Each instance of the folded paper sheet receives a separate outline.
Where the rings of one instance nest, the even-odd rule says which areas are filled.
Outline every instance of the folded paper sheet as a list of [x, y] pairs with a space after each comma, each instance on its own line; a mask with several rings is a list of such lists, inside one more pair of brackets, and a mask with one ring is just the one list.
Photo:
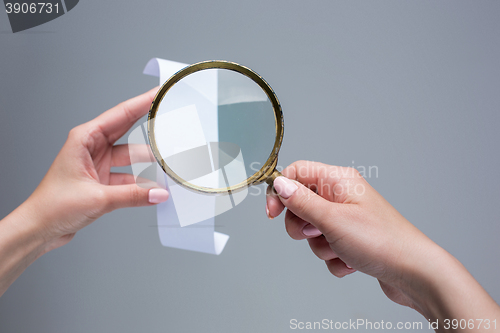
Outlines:
[[[197, 194], [182, 187], [171, 180], [158, 165], [156, 165], [157, 183], [168, 190], [172, 196], [169, 200], [157, 206], [158, 229], [162, 245], [182, 249], [219, 255], [224, 248], [230, 236], [214, 231], [215, 216], [221, 213], [216, 211], [220, 203], [220, 196], [216, 204], [216, 197]], [[218, 142], [218, 135], [216, 131], [204, 132], [202, 124], [217, 124], [217, 91], [207, 92], [205, 88], [205, 98], [213, 104], [213, 111], [199, 115], [194, 107], [190, 106], [166, 113], [162, 117], [158, 117], [155, 126], [162, 126], [161, 135], [165, 137], [157, 137], [157, 141], [171, 142], [182, 137], [183, 142], [176, 142], [171, 145], [176, 150], [162, 152], [162, 156], [168, 156], [197, 147], [205, 145], [209, 146], [209, 142]], [[154, 58], [149, 61], [144, 70], [144, 74], [158, 76], [160, 85], [164, 83], [170, 76], [188, 65], [163, 59]], [[177, 130], [172, 124], [181, 122], [189, 122], [189, 133], [184, 133], [180, 136], [171, 135]], [[207, 72], [206, 79], [207, 86], [217, 86], [217, 77]], [[130, 137], [143, 135], [148, 131], [145, 123], [143, 129], [139, 129], [136, 133], [132, 133]], [[205, 128], [217, 129], [217, 126], [205, 126]], [[240, 203], [246, 195], [238, 197]], [[142, 168], [139, 164], [134, 168]], [[135, 175], [140, 174], [134, 170]], [[225, 200], [230, 200], [229, 195]], [[171, 121], [175, 116], [175, 122]], [[231, 206], [235, 205], [234, 201]]]

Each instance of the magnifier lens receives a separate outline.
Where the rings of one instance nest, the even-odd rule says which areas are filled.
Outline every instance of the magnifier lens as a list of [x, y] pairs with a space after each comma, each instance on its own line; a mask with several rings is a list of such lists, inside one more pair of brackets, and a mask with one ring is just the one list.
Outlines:
[[254, 175], [260, 172], [273, 151], [277, 138], [277, 120], [273, 104], [262, 87], [246, 75], [230, 69], [210, 68], [194, 72], [182, 78], [170, 87], [159, 104], [152, 126], [154, 131], [154, 145], [164, 170], [169, 170], [177, 176], [176, 180], [185, 185], [205, 188], [209, 190], [225, 189], [244, 183]]

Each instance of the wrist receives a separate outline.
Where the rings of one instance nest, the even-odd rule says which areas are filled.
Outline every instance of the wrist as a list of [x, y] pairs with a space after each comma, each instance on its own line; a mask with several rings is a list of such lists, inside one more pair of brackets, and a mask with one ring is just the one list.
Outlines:
[[404, 280], [409, 281], [405, 285], [405, 292], [413, 301], [417, 310], [428, 320], [433, 322], [437, 321], [440, 323], [437, 332], [443, 331], [442, 323], [446, 320], [466, 320], [479, 318], [492, 320], [499, 319], [500, 309], [496, 303], [460, 262], [444, 249], [443, 249], [429, 239], [424, 243], [426, 251], [415, 251], [416, 256], [407, 264], [413, 268], [406, 267]]
[[34, 218], [34, 212], [30, 212], [29, 205], [25, 202], [0, 222], [0, 244], [2, 244], [2, 250], [0, 253], [0, 296], [9, 286], [29, 265], [46, 252], [47, 243]]
[[48, 236], [43, 218], [39, 211], [32, 203], [29, 198], [4, 219], [6, 220], [6, 226], [10, 231], [12, 235], [12, 240], [16, 239], [18, 243], [22, 243], [27, 252], [36, 253], [36, 258], [46, 253], [45, 248], [49, 243], [50, 239], [46, 236]]

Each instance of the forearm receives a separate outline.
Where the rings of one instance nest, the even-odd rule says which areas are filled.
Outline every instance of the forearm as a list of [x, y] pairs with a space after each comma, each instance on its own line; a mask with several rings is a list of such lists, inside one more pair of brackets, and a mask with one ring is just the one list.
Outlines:
[[46, 251], [46, 243], [40, 231], [37, 227], [36, 217], [36, 212], [29, 209], [29, 203], [25, 202], [5, 218], [0, 221], [0, 297], [7, 289], [25, 269]]
[[457, 331], [457, 325], [461, 332], [494, 332], [500, 329], [500, 308], [497, 304], [459, 261], [443, 249], [435, 245], [435, 249], [422, 256], [417, 265], [423, 265], [424, 269], [418, 272], [414, 272], [417, 279], [412, 292], [412, 297], [424, 316], [433, 323], [438, 323], [438, 327], [433, 327], [438, 332], [446, 332]]

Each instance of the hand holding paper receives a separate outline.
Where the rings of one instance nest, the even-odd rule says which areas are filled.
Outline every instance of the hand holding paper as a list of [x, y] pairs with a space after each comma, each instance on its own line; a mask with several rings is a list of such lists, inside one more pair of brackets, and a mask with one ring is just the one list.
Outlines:
[[0, 254], [0, 296], [22, 271], [30, 264], [44, 253], [68, 243], [77, 231], [90, 224], [102, 215], [115, 209], [125, 207], [150, 206], [168, 200], [169, 192], [154, 183], [144, 184], [137, 186], [135, 176], [128, 174], [111, 172], [110, 167], [129, 165], [131, 160], [146, 162], [151, 162], [151, 157], [145, 146], [113, 145], [116, 141], [128, 131], [137, 120], [147, 113], [157, 87], [146, 93], [122, 103], [90, 121], [71, 130], [66, 142], [39, 186], [26, 201], [0, 222], [0, 243], [2, 247]]

